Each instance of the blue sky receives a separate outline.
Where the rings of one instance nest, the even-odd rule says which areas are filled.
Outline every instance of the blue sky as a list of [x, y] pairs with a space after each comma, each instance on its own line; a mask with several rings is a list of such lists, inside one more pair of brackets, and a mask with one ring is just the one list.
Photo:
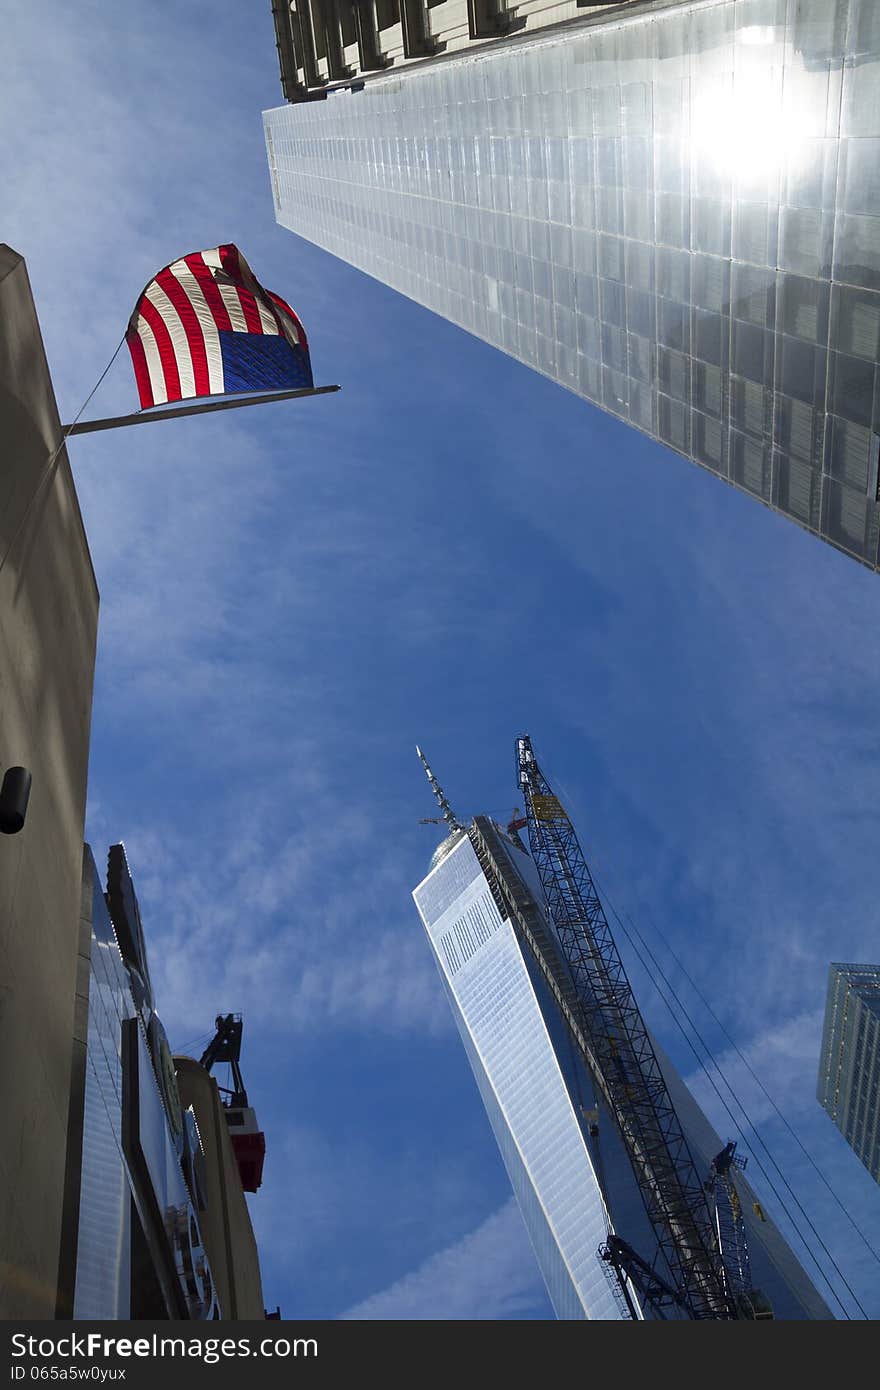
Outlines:
[[[687, 463], [274, 224], [259, 113], [281, 101], [269, 5], [32, 3], [3, 19], [8, 58], [0, 100], [0, 235], [26, 256], [62, 414], [70, 420], [116, 348], [137, 293], [158, 268], [187, 251], [236, 241], [263, 282], [293, 303], [310, 336], [316, 380], [344, 386], [326, 398], [74, 440], [69, 447], [102, 598], [87, 828], [98, 859], [109, 842], [125, 840], [141, 898], [160, 1008], [174, 1046], [208, 1035], [218, 1010], [245, 1014], [243, 1071], [268, 1141], [264, 1188], [250, 1204], [263, 1260], [265, 1303], [290, 1317], [543, 1318], [551, 1313], [410, 897], [433, 849], [432, 802], [413, 748], [421, 742], [459, 814], [507, 815], [515, 803], [514, 736], [529, 731], [612, 901], [646, 932], [713, 1048], [728, 1045], [657, 940], [669, 940], [876, 1250], [880, 1250], [880, 1194], [813, 1098], [828, 961], [877, 959], [878, 577]], [[730, 1072], [804, 1206], [869, 1313], [880, 1316], [874, 1263], [740, 1068]], [[697, 1066], [624, 941], [620, 943], [649, 1022], [686, 1076]], [[123, 353], [87, 413], [103, 416], [136, 408], [134, 381]], [[699, 1076], [693, 1085], [726, 1138], [731, 1128]]]

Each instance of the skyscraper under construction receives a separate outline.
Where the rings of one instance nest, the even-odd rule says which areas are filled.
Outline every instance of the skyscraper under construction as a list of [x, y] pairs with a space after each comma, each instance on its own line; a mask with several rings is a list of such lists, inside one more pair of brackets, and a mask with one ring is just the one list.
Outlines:
[[[518, 740], [518, 770], [526, 814], [505, 830], [483, 815], [465, 825], [457, 819], [425, 761], [449, 834], [435, 852], [429, 873], [413, 894], [555, 1311], [560, 1319], [744, 1318], [823, 1319], [832, 1315], [743, 1176], [734, 1143], [723, 1144], [644, 1025], [573, 828], [537, 764], [528, 737]], [[527, 827], [530, 853], [519, 835]]]
[[[647, 0], [598, 12], [592, 7], [467, 3], [469, 29], [437, 30], [450, 3], [425, 8], [416, 0], [375, 6], [402, 19], [402, 48], [361, 43], [367, 0], [345, 46], [330, 43], [331, 21], [319, 27], [327, 56], [312, 61], [298, 4], [292, 45], [279, 40], [288, 105], [264, 113], [266, 141], [277, 221], [644, 432], [873, 568], [878, 569], [880, 413], [880, 103], [880, 7], [875, 0]], [[532, 30], [533, 10], [556, 27]]]

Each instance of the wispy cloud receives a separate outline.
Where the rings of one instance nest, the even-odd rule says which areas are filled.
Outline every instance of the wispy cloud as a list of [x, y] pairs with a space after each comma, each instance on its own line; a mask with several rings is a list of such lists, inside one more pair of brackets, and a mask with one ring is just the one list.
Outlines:
[[[663, 460], [645, 441], [612, 465], [628, 431], [605, 420], [595, 426], [604, 443], [585, 461], [577, 483], [563, 469], [548, 476], [539, 494], [525, 485], [528, 461], [514, 457], [497, 489], [499, 503], [518, 515], [520, 526], [556, 546], [576, 591], [590, 592], [591, 610], [561, 603], [559, 630], [531, 654], [549, 673], [562, 669], [549, 647], [561, 643], [566, 667], [590, 672], [581, 689], [566, 680], [548, 682], [559, 728], [555, 748], [538, 745], [619, 908], [630, 911], [644, 930], [654, 921], [728, 1020], [748, 1036], [772, 1016], [784, 1019], [821, 1005], [832, 932], [846, 958], [859, 959], [872, 950], [873, 888], [863, 873], [878, 835], [876, 691], [880, 677], [880, 645], [875, 639], [876, 577], [672, 455]], [[576, 423], [561, 412], [549, 447], [563, 454]], [[620, 535], [636, 533], [639, 561]], [[589, 785], [572, 769], [586, 763], [592, 772]], [[602, 527], [591, 526], [592, 509], [605, 518]], [[630, 489], [620, 487], [619, 469], [625, 469]]]
[[[299, 1315], [290, 1305], [282, 1310], [288, 1316], [396, 1317], [492, 1317], [542, 1314], [548, 1307], [539, 1272], [521, 1219], [512, 1198], [491, 1215], [479, 1172], [461, 1142], [446, 1152], [442, 1164], [420, 1156], [419, 1135], [412, 1130], [402, 1142], [379, 1152], [372, 1134], [349, 1122], [343, 1137], [302, 1117], [293, 1119], [282, 1138], [277, 1134], [266, 1164], [264, 1188], [250, 1203], [265, 1272], [274, 1283], [298, 1290]], [[413, 1283], [412, 1292], [390, 1296], [391, 1287]]]
[[[812, 1087], [828, 958], [871, 958], [876, 915], [878, 579], [679, 460], [274, 227], [259, 108], [279, 101], [270, 8], [218, 18], [208, 0], [143, 7], [35, 0], [3, 17], [7, 62], [0, 97], [4, 237], [27, 257], [63, 417], [72, 417], [119, 339], [136, 293], [160, 265], [185, 251], [237, 239], [262, 280], [294, 302], [310, 332], [316, 369], [345, 388], [324, 400], [74, 441], [70, 448], [102, 597], [88, 832], [97, 848], [125, 839], [142, 901], [160, 1007], [175, 1043], [208, 1030], [218, 1008], [241, 1008], [266, 1081], [262, 1113], [273, 1112], [266, 1187], [253, 1208], [276, 1271], [305, 1223], [311, 1260], [331, 1238], [342, 1287], [346, 1233], [357, 1227], [361, 1263], [345, 1297], [386, 1317], [389, 1293], [362, 1296], [406, 1268], [395, 1307], [469, 1309], [441, 1299], [443, 1269], [459, 1269], [478, 1306], [508, 1317], [534, 1305], [514, 1250], [524, 1239], [512, 1205], [477, 1225], [498, 1197], [498, 1173], [442, 1186], [466, 1127], [463, 1105], [443, 1133], [413, 1130], [400, 1162], [386, 1122], [416, 1092], [463, 1087], [458, 1043], [409, 894], [432, 848], [415, 823], [431, 810], [410, 748], [423, 740], [459, 808], [506, 813], [514, 798], [507, 740], [528, 727], [617, 903], [674, 945], [704, 993], [795, 1113]], [[338, 1093], [351, 1083], [351, 1054], [376, 1057], [390, 1115], [353, 1135]], [[278, 1058], [303, 1055], [318, 1078], [306, 1100], [274, 1090]], [[91, 408], [101, 414], [132, 409], [134, 391], [123, 355]], [[396, 1188], [396, 1228], [419, 1228], [377, 1274]], [[841, 1168], [857, 1164], [820, 1113], [813, 1131]], [[478, 1285], [479, 1251], [491, 1253], [498, 1286]]]
[[[209, 1031], [218, 1007], [243, 1012], [264, 1037], [272, 1034], [278, 1047], [299, 1036], [364, 1030], [386, 1035], [439, 1036], [451, 1027], [432, 958], [415, 913], [408, 910], [408, 889], [388, 845], [376, 842], [358, 818], [331, 804], [326, 814], [283, 820], [283, 799], [273, 805], [259, 796], [248, 805], [257, 825], [240, 832], [224, 806], [221, 825], [198, 825], [191, 837], [176, 819], [173, 834], [165, 837], [154, 827], [141, 827], [128, 813], [121, 828], [135, 876], [147, 931], [157, 1000], [171, 1038], [179, 1044], [199, 1031]], [[96, 849], [121, 835], [111, 830], [106, 803], [89, 820]], [[340, 852], [357, 876], [357, 891], [349, 878], [333, 883]]]
[[746, 1062], [732, 1048], [716, 1053], [718, 1068], [710, 1066], [690, 1074], [685, 1082], [723, 1139], [740, 1138], [740, 1155], [749, 1157], [746, 1175], [837, 1317], [844, 1310], [859, 1316], [851, 1295], [832, 1267], [829, 1251], [867, 1307], [873, 1309], [872, 1289], [876, 1279], [876, 1258], [880, 1256], [880, 1213], [877, 1209], [876, 1189], [866, 1172], [857, 1173], [857, 1162], [818, 1105], [815, 1093], [822, 1011], [805, 1013], [769, 1027], [739, 1048]]
[[[3, 148], [4, 236], [26, 255], [35, 285], [56, 386], [63, 399], [81, 401], [121, 335], [128, 306], [155, 269], [180, 252], [232, 238], [243, 219], [248, 200], [265, 199], [267, 227], [271, 225], [271, 200], [261, 158], [260, 92], [272, 90], [274, 54], [270, 13], [261, 16], [266, 36], [264, 82], [250, 64], [242, 67], [237, 45], [211, 44], [207, 62], [203, 24], [212, 17], [208, 6], [112, 9], [96, 0], [85, 0], [73, 9], [41, 0], [9, 14], [3, 40], [10, 60], [0, 99], [0, 120], [7, 131], [18, 133]], [[242, 121], [240, 108], [226, 99], [231, 86], [253, 92], [253, 119]], [[219, 226], [218, 191], [226, 187], [224, 226]]]
[[434, 1254], [418, 1268], [340, 1315], [345, 1320], [505, 1320], [538, 1315], [549, 1316], [537, 1268], [516, 1202], [512, 1199], [465, 1237]]
[[742, 1125], [747, 1135], [750, 1124], [759, 1127], [781, 1110], [791, 1122], [798, 1111], [802, 1120], [805, 1110], [812, 1119], [823, 1013], [810, 1011], [776, 1023], [736, 1049], [729, 1046], [714, 1052], [715, 1061], [691, 1072], [686, 1083], [721, 1134], [726, 1134], [732, 1124]]

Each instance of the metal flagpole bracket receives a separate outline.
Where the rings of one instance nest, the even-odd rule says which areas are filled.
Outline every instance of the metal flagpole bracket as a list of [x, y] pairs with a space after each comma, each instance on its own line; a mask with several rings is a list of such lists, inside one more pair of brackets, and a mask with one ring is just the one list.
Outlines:
[[65, 438], [78, 434], [200, 414], [245, 407], [277, 401], [331, 393], [341, 390], [340, 384], [284, 391], [252, 396], [242, 399], [219, 399], [166, 409], [160, 407], [148, 412], [141, 412], [130, 415], [82, 422], [62, 427]]

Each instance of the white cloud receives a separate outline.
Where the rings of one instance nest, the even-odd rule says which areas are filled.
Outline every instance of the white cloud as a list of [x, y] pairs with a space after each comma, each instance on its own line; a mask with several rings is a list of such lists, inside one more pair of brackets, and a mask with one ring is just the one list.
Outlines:
[[[557, 546], [585, 600], [583, 621], [570, 619], [559, 632], [566, 668], [589, 671], [586, 682], [548, 681], [565, 748], [560, 752], [536, 750], [549, 769], [619, 909], [627, 909], [644, 931], [653, 919], [737, 1035], [755, 1033], [767, 1019], [815, 1008], [822, 1002], [828, 961], [835, 950], [848, 959], [870, 958], [875, 891], [864, 866], [873, 859], [880, 820], [876, 795], [876, 691], [880, 676], [880, 646], [875, 636], [876, 577], [680, 460], [648, 457], [646, 446], [621, 460], [639, 503], [613, 480], [607, 456], [585, 460], [580, 482], [561, 472], [549, 475], [539, 494], [524, 481], [530, 461], [513, 458], [497, 495], [522, 528]], [[603, 528], [590, 529], [592, 499], [602, 504]], [[589, 787], [573, 771], [589, 760], [595, 770]], [[619, 434], [625, 429], [607, 422], [602, 433]]]
[[[474, 1306], [462, 1316], [487, 1317], [544, 1307], [540, 1277], [520, 1218], [512, 1200], [487, 1220], [485, 1214], [508, 1188], [505, 1180], [487, 1196], [483, 1175], [474, 1164], [471, 1152], [459, 1142], [433, 1160], [422, 1153], [417, 1133], [408, 1133], [404, 1142], [377, 1148], [372, 1132], [345, 1121], [337, 1131], [310, 1123], [307, 1115], [294, 1114], [282, 1135], [270, 1136], [262, 1190], [249, 1204], [261, 1253], [267, 1302], [279, 1286], [295, 1290], [282, 1310], [285, 1316], [348, 1317], [344, 1310], [371, 1300], [369, 1291], [398, 1283], [400, 1271], [434, 1268], [438, 1249], [461, 1249], [456, 1261], [461, 1295], [468, 1285]], [[375, 1317], [399, 1315], [378, 1309]]]
[[[72, 7], [36, 0], [6, 16], [4, 47], [9, 57], [0, 98], [0, 123], [11, 135], [2, 150], [5, 237], [28, 259], [58, 394], [79, 404], [105, 364], [122, 331], [135, 296], [153, 272], [181, 252], [231, 238], [221, 234], [241, 222], [243, 206], [262, 195], [271, 227], [271, 202], [260, 153], [262, 134], [258, 109], [261, 84], [252, 69], [241, 69], [237, 46], [211, 42], [208, 62], [201, 26], [206, 18], [191, 7], [114, 8], [87, 0]], [[239, 106], [222, 99], [223, 89], [250, 81], [254, 87], [254, 121], [242, 123]], [[271, 90], [273, 56], [271, 20], [268, 11], [257, 20], [265, 29], [265, 91]], [[226, 184], [226, 226], [218, 226], [218, 190]]]
[[[85, 438], [70, 445], [103, 599], [89, 830], [99, 859], [107, 842], [125, 839], [144, 909], [159, 1003], [174, 1042], [208, 1029], [218, 1008], [240, 1008], [273, 1048], [310, 1038], [422, 1038], [449, 1030], [448, 1013], [410, 897], [412, 855], [402, 827], [421, 814], [398, 796], [406, 775], [385, 765], [409, 713], [399, 701], [376, 736], [377, 713], [361, 697], [371, 664], [407, 690], [445, 690], [449, 736], [481, 811], [486, 790], [474, 771], [482, 742], [507, 773], [504, 725], [556, 720], [578, 829], [609, 852], [615, 898], [641, 921], [647, 906], [737, 1037], [765, 1036], [754, 1052], [789, 1109], [812, 1087], [827, 958], [870, 956], [876, 912], [876, 692], [879, 676], [875, 578], [680, 460], [651, 455], [661, 486], [614, 425], [542, 382], [512, 367], [491, 403], [490, 429], [463, 435], [450, 422], [479, 426], [467, 372], [451, 395], [437, 388], [440, 363], [407, 377], [378, 319], [341, 396], [251, 413]], [[4, 15], [5, 64], [0, 120], [15, 135], [0, 150], [5, 236], [27, 258], [64, 418], [69, 419], [101, 371], [144, 281], [182, 251], [239, 238], [258, 275], [300, 309], [319, 357], [322, 332], [339, 356], [357, 339], [355, 297], [337, 291], [343, 274], [273, 226], [258, 109], [279, 100], [269, 6], [243, 23], [260, 34], [247, 50], [209, 7], [66, 5], [35, 0]], [[472, 1269], [482, 1241], [502, 1268], [522, 1233], [511, 1206], [404, 1279], [398, 1306], [425, 1307], [445, 1268]], [[92, 408], [95, 414], [132, 409], [134, 391], [124, 351]], [[264, 1195], [261, 1235], [270, 1244], [289, 1202], [289, 1173]], [[461, 519], [439, 529], [430, 507], [458, 487]], [[332, 1172], [327, 1138], [303, 1148], [311, 1166]], [[394, 425], [410, 413], [424, 457], [402, 431], [389, 454]], [[405, 534], [395, 502], [422, 489]], [[330, 1222], [335, 1187], [329, 1178], [314, 1200]], [[378, 1190], [378, 1166], [362, 1146], [357, 1164]], [[340, 699], [354, 663], [358, 710]], [[541, 410], [543, 453], [536, 459], [531, 424]], [[485, 1308], [505, 1294], [471, 1284]], [[495, 655], [492, 679], [470, 652]]]
[[726, 1135], [732, 1124], [726, 1105], [738, 1124], [742, 1123], [748, 1140], [748, 1126], [744, 1113], [753, 1126], [760, 1128], [765, 1121], [773, 1119], [778, 1108], [792, 1124], [798, 1112], [811, 1111], [815, 1101], [815, 1087], [823, 1016], [821, 1011], [809, 1011], [777, 1022], [738, 1048], [727, 1047], [715, 1052], [717, 1067], [710, 1064], [688, 1076], [686, 1083], [722, 1135]]
[[466, 1236], [434, 1254], [418, 1268], [340, 1315], [345, 1320], [486, 1320], [519, 1319], [546, 1307], [546, 1297], [516, 1202], [513, 1198]]
[[[452, 1027], [433, 960], [390, 844], [329, 799], [310, 801], [316, 814], [283, 821], [283, 788], [278, 802], [264, 797], [248, 808], [254, 824], [242, 831], [235, 824], [230, 803], [216, 807], [220, 823], [207, 829], [201, 819], [190, 834], [175, 817], [173, 833], [166, 836], [155, 825], [144, 829], [127, 813], [123, 833], [147, 932], [157, 1004], [173, 1043], [181, 1043], [199, 1030], [193, 1025], [200, 1019], [206, 1032], [219, 1008], [245, 1013], [282, 1047], [286, 1039], [327, 1033], [438, 1036]], [[121, 836], [108, 822], [106, 805], [90, 819], [90, 833], [99, 859], [104, 845]], [[335, 869], [341, 853], [352, 876], [336, 881]]]

